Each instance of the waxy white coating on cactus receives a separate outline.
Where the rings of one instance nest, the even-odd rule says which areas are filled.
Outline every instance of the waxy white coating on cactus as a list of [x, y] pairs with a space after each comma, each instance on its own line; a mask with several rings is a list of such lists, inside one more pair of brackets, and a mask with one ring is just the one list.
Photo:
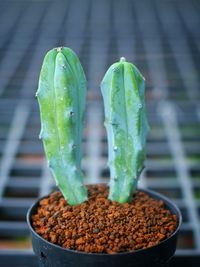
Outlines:
[[77, 56], [71, 49], [63, 47], [49, 50], [44, 59], [39, 80], [39, 85], [37, 93], [40, 108], [41, 126], [41, 131], [40, 136], [43, 142], [44, 148], [49, 165], [57, 184], [64, 196], [70, 205], [75, 205], [84, 202], [87, 198], [87, 192], [85, 187], [83, 184], [83, 175], [81, 171], [81, 145], [83, 129], [83, 118], [85, 109], [86, 89], [86, 80], [84, 72]]
[[104, 101], [105, 119], [104, 125], [105, 125], [107, 131], [109, 152], [108, 164], [110, 169], [110, 176], [111, 174], [110, 184], [109, 199], [121, 203], [130, 202], [136, 189], [139, 176], [144, 167], [146, 139], [146, 137], [148, 130], [148, 125], [145, 106], [145, 98], [144, 94], [145, 90], [145, 80], [137, 68], [133, 64], [126, 62], [126, 58], [122, 57], [119, 62], [115, 63], [109, 68], [104, 77], [101, 84], [101, 89]]

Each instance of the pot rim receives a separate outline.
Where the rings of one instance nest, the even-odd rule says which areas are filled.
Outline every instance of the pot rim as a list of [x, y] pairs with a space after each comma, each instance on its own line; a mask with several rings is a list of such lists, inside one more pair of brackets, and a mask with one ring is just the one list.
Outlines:
[[31, 224], [30, 216], [31, 216], [32, 209], [38, 206], [39, 202], [43, 199], [49, 196], [53, 191], [48, 194], [37, 199], [31, 206], [28, 210], [27, 213], [26, 218], [28, 226], [32, 233], [32, 234], [36, 235], [39, 239], [51, 246], [64, 251], [77, 254], [86, 255], [105, 256], [109, 257], [113, 257], [119, 255], [123, 255], [138, 254], [145, 251], [149, 251], [163, 244], [176, 235], [180, 229], [180, 227], [182, 223], [182, 215], [178, 206], [167, 197], [159, 193], [152, 190], [141, 188], [137, 188], [137, 191], [145, 192], [149, 194], [151, 197], [165, 201], [164, 202], [166, 207], [171, 211], [172, 210], [176, 212], [172, 214], [176, 214], [178, 218], [178, 225], [175, 231], [167, 238], [163, 240], [157, 244], [151, 247], [147, 248], [139, 249], [134, 251], [130, 251], [117, 253], [110, 254], [104, 253], [89, 253], [70, 249], [61, 247], [61, 246], [54, 244], [48, 241], [38, 234], [33, 228]]

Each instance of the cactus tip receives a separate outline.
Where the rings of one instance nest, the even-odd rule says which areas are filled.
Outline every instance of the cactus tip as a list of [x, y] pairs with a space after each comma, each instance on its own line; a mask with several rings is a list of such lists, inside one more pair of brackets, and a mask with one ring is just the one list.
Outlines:
[[126, 58], [125, 57], [121, 57], [120, 60], [120, 62], [125, 62], [126, 60]]
[[63, 48], [62, 46], [60, 47], [54, 48], [58, 51], [56, 52], [61, 52]]

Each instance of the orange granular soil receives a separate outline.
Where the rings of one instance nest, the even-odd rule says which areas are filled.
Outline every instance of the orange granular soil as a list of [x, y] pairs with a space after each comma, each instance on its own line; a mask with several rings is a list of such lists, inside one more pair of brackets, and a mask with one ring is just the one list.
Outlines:
[[37, 233], [47, 240], [62, 247], [74, 250], [83, 251], [89, 253], [115, 253], [133, 251], [150, 247], [157, 244], [171, 235], [176, 229], [178, 224], [178, 220], [177, 216], [172, 214], [164, 205], [163, 201], [154, 199], [144, 192], [137, 191], [132, 203], [121, 204], [107, 199], [108, 189], [107, 185], [90, 185], [88, 188], [88, 201], [76, 206], [69, 206], [60, 192], [55, 192], [40, 201], [36, 214], [32, 216], [32, 225]]

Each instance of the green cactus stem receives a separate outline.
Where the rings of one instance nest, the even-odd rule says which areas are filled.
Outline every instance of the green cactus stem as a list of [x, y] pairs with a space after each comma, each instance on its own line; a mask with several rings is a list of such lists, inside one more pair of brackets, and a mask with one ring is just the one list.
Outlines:
[[50, 50], [45, 56], [41, 70], [39, 81], [39, 86], [36, 95], [38, 98], [40, 111], [41, 125], [41, 129], [40, 136], [43, 142], [45, 152], [48, 162], [50, 168], [58, 186], [69, 204], [74, 205], [84, 202], [87, 198], [87, 194], [85, 186], [83, 184], [83, 175], [81, 171], [81, 144], [83, 128], [83, 119], [85, 107], [86, 91], [86, 80], [84, 72], [77, 56], [71, 49], [63, 47]]
[[144, 91], [145, 91], [145, 80], [137, 68], [133, 64], [126, 62], [125, 58], [121, 58], [119, 62], [115, 63], [109, 68], [104, 77], [101, 84], [101, 89], [104, 101], [105, 119], [104, 125], [105, 125], [107, 131], [109, 152], [108, 161], [111, 176], [110, 183], [109, 199], [121, 203], [130, 202], [137, 187], [138, 178], [144, 167], [146, 137], [148, 130], [148, 124], [146, 115]]

